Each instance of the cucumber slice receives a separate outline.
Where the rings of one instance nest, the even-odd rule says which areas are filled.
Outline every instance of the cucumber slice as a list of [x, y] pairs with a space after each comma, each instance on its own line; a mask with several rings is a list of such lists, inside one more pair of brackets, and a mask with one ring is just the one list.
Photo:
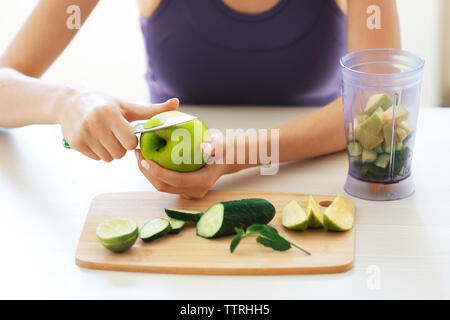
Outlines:
[[171, 229], [169, 232], [169, 234], [175, 234], [179, 233], [182, 228], [184, 227], [186, 222], [185, 221], [171, 218], [169, 218], [169, 222], [171, 227]]
[[384, 169], [387, 168], [388, 164], [390, 160], [390, 154], [380, 154], [377, 159], [374, 163], [376, 166]]
[[272, 220], [275, 214], [275, 208], [271, 203], [263, 199], [243, 199], [241, 200], [224, 202], [220, 202], [213, 205], [203, 214], [197, 224], [197, 235], [206, 238], [215, 238], [236, 233], [235, 228], [245, 229], [252, 224], [267, 224]]
[[377, 159], [378, 153], [374, 150], [368, 150], [364, 149], [362, 153], [362, 163], [366, 163], [373, 162]]
[[362, 153], [362, 147], [360, 143], [356, 142], [349, 142], [348, 145], [348, 149], [351, 156], [360, 156]]
[[157, 218], [146, 223], [141, 229], [139, 233], [139, 237], [144, 241], [149, 241], [157, 239], [169, 233], [171, 229], [171, 226], [169, 220], [164, 218]]
[[305, 212], [300, 206], [296, 200], [292, 200], [282, 209], [282, 225], [287, 228], [293, 230], [303, 230], [307, 229], [308, 225], [309, 217]]
[[184, 221], [192, 221], [196, 222], [200, 219], [203, 214], [203, 212], [197, 211], [174, 209], [165, 208], [165, 211], [167, 215], [171, 218]]

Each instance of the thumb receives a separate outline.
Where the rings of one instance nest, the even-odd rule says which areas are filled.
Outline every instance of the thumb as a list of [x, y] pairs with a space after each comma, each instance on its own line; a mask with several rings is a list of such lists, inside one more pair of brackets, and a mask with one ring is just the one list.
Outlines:
[[120, 103], [123, 116], [130, 122], [138, 120], [146, 120], [152, 117], [157, 114], [168, 111], [176, 110], [179, 105], [179, 100], [176, 98], [172, 98], [163, 103], [159, 104], [138, 104], [121, 101]]

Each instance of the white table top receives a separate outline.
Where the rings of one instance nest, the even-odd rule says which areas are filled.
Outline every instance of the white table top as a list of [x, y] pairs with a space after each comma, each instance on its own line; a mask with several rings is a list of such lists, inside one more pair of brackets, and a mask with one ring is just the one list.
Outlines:
[[[354, 199], [357, 207], [356, 230], [356, 252], [354, 268], [346, 273], [318, 275], [261, 276], [214, 276], [130, 273], [82, 269], [75, 265], [75, 251], [91, 199], [99, 193], [153, 190], [153, 188], [138, 171], [134, 156], [131, 152], [123, 159], [107, 164], [90, 160], [73, 151], [62, 149], [59, 126], [38, 126], [9, 130], [0, 130], [0, 207], [1, 221], [0, 298], [73, 298], [198, 299], [253, 299], [360, 298], [450, 298], [450, 206], [447, 198], [450, 197], [450, 110], [424, 107], [420, 112], [413, 167], [417, 190], [411, 198], [393, 202], [372, 202]], [[216, 185], [216, 189], [254, 190], [330, 194], [345, 194], [343, 189], [347, 168], [346, 154], [341, 153], [315, 159], [283, 165], [276, 176], [261, 176], [253, 169], [222, 178]], [[310, 112], [313, 108], [191, 107], [184, 106], [181, 111], [196, 114], [212, 128], [259, 128], [272, 127]]]

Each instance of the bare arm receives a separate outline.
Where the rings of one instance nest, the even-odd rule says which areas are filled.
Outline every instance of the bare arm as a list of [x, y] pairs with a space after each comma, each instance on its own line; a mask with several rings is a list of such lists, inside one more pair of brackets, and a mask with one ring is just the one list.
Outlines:
[[0, 58], [0, 67], [8, 67], [16, 70], [25, 75], [33, 77], [39, 77], [45, 72], [64, 50], [76, 34], [79, 29], [70, 29], [66, 26], [69, 15], [66, 11], [69, 6], [75, 5], [80, 8], [82, 24], [86, 20], [99, 1], [97, 0], [41, 0], [28, 18], [9, 46]]
[[7, 49], [0, 58], [0, 127], [15, 127], [33, 124], [60, 124], [64, 136], [72, 148], [93, 159], [109, 161], [123, 157], [127, 150], [135, 149], [137, 143], [137, 139], [129, 122], [134, 120], [147, 119], [156, 113], [177, 108], [178, 103], [176, 99], [158, 106], [141, 105], [130, 103], [99, 93], [67, 85], [52, 83], [38, 79], [58, 57], [77, 33], [77, 29], [68, 28], [67, 23], [69, 17], [68, 6], [78, 6], [82, 24], [97, 5], [98, 0], [41, 0]]
[[57, 113], [64, 96], [68, 96], [71, 90], [66, 86], [36, 80], [31, 77], [38, 78], [46, 71], [68, 45], [78, 30], [67, 28], [66, 23], [68, 16], [66, 9], [73, 4], [78, 5], [81, 11], [82, 23], [87, 18], [96, 5], [98, 1], [84, 0], [73, 1], [67, 0], [42, 0], [38, 4], [6, 50], [0, 57], [0, 115], [0, 127], [16, 127], [35, 123], [44, 124], [53, 124], [58, 122]]

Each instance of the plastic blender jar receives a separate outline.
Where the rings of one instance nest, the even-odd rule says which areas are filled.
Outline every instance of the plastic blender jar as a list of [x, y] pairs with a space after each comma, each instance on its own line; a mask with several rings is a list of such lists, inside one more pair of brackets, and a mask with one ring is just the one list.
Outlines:
[[349, 166], [347, 178], [344, 189], [349, 194], [356, 197], [369, 200], [393, 200], [405, 198], [413, 194], [415, 189], [411, 171], [411, 161], [413, 152], [420, 101], [420, 91], [424, 62], [422, 58], [408, 51], [393, 49], [367, 49], [349, 53], [342, 57], [340, 62], [343, 79], [343, 104]]

